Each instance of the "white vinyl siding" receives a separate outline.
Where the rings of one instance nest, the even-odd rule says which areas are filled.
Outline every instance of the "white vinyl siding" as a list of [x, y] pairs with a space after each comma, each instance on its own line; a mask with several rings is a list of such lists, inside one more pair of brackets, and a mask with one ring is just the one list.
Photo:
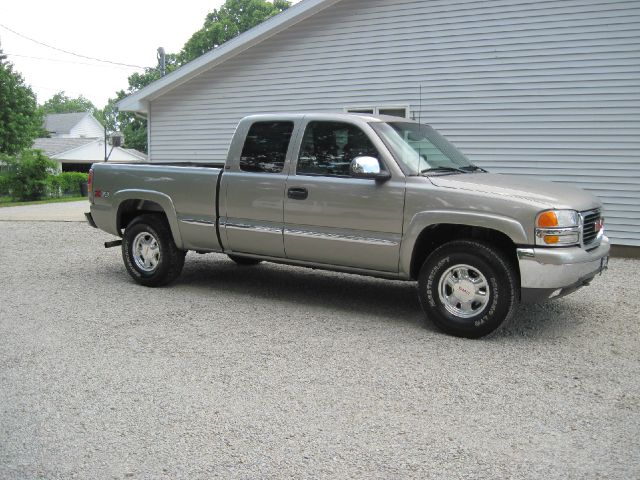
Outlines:
[[152, 161], [223, 161], [237, 121], [247, 114], [272, 112], [341, 111], [347, 106], [410, 105], [411, 116], [437, 128], [477, 164], [497, 173], [511, 173], [573, 184], [591, 191], [605, 202], [607, 231], [616, 244], [640, 245], [640, 1], [587, 0], [545, 1], [500, 0], [474, 1], [344, 0], [247, 50], [154, 100], [151, 105], [150, 157]]
[[104, 129], [100, 123], [93, 117], [89, 115], [85, 117], [72, 128], [67, 138], [104, 138]]

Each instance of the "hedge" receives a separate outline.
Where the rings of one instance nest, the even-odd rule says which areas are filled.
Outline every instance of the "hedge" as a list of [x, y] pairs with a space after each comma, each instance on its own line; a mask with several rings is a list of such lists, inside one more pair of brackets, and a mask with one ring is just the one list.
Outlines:
[[88, 174], [79, 172], [63, 172], [56, 175], [50, 175], [48, 179], [48, 192], [50, 197], [75, 196], [81, 196], [81, 184], [88, 181]]
[[27, 150], [22, 151], [18, 156], [9, 156], [0, 152], [0, 197], [10, 197], [15, 200], [37, 200], [50, 197], [81, 196], [81, 184], [88, 181], [88, 173], [68, 172], [56, 173], [57, 164], [48, 159], [40, 150]]

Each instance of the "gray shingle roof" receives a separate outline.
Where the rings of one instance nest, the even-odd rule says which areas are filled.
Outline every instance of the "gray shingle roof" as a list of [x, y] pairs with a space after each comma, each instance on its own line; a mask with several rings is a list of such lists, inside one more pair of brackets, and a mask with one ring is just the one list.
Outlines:
[[32, 148], [42, 150], [49, 157], [68, 151], [73, 149], [96, 141], [96, 139], [86, 138], [36, 138]]
[[145, 160], [147, 160], [147, 154], [144, 153], [135, 149], [129, 148], [124, 148], [122, 149], [128, 152]]
[[69, 134], [72, 128], [80, 122], [89, 113], [85, 112], [79, 113], [50, 114], [45, 117], [44, 124], [44, 128], [49, 132], [53, 132], [59, 134]]

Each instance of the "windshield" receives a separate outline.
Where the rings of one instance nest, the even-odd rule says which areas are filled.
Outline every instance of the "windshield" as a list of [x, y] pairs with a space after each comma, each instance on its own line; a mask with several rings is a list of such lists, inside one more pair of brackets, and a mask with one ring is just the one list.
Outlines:
[[371, 126], [379, 135], [396, 159], [410, 175], [418, 175], [422, 173], [437, 172], [467, 172], [481, 169], [475, 166], [454, 146], [430, 126], [407, 122], [371, 122]]

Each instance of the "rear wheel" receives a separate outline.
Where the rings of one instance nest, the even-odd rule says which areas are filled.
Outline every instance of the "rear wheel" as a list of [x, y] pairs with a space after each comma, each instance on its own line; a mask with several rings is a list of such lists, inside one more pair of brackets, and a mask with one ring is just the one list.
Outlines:
[[176, 245], [165, 217], [157, 214], [145, 214], [136, 218], [126, 227], [122, 244], [122, 256], [128, 272], [136, 282], [149, 287], [158, 287], [169, 283], [179, 276], [183, 268], [186, 252], [178, 249]]
[[251, 266], [256, 265], [262, 262], [261, 260], [245, 257], [233, 255], [228, 255], [228, 257], [238, 265], [241, 266]]
[[469, 338], [478, 338], [491, 333], [506, 323], [511, 317], [516, 304], [517, 281], [515, 272], [508, 260], [502, 252], [483, 242], [470, 240], [451, 241], [437, 249], [425, 260], [420, 272], [418, 284], [420, 302], [427, 317], [445, 332], [457, 336]]

